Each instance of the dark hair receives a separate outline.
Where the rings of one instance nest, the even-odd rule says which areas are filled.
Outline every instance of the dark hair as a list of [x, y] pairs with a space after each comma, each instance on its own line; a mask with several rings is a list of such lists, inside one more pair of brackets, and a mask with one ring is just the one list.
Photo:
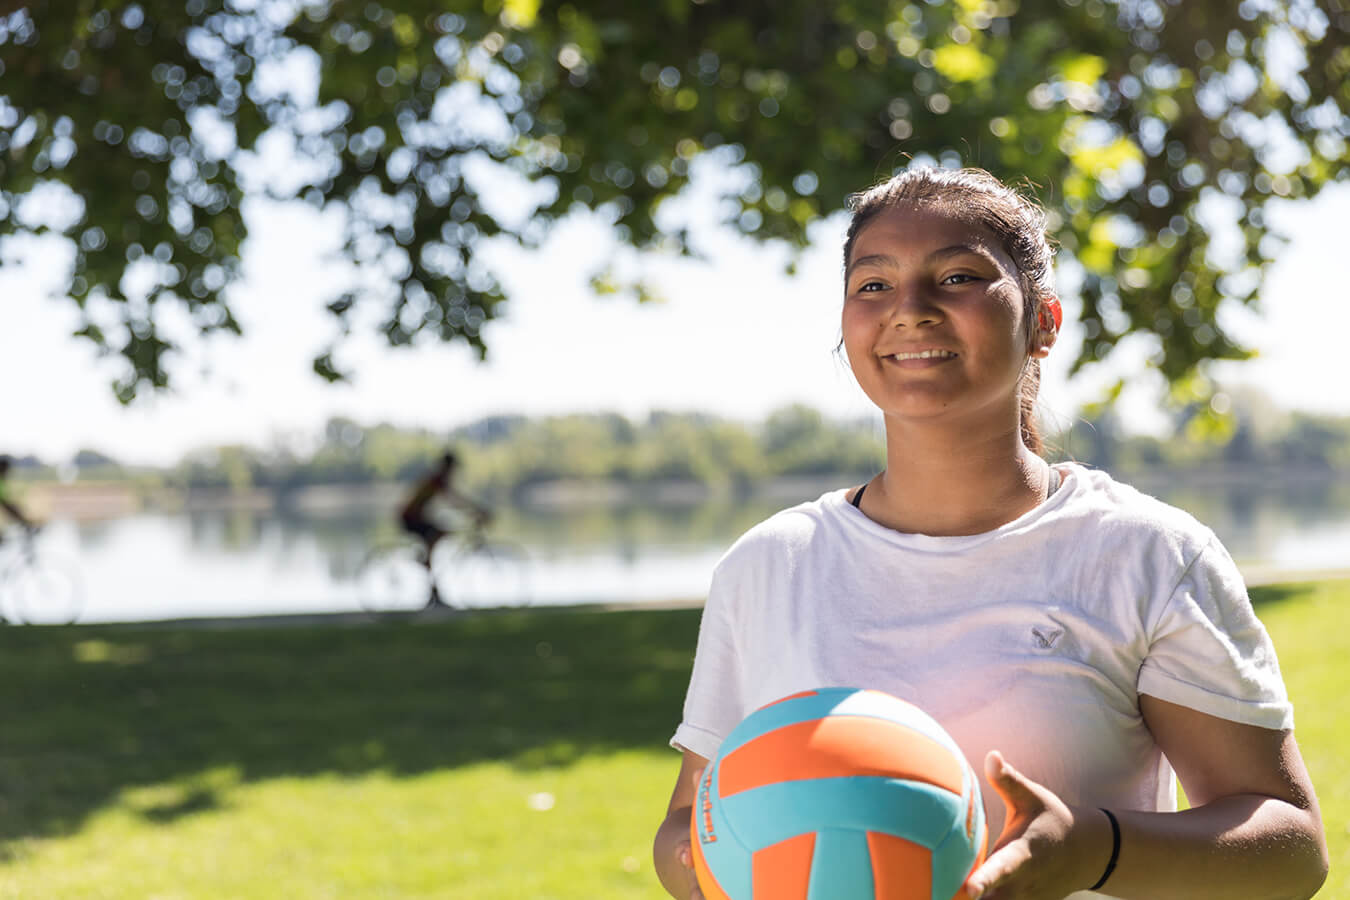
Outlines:
[[455, 467], [458, 463], [458, 455], [452, 450], [447, 450], [442, 454], [441, 463], [442, 467], [447, 468]]
[[[1053, 277], [1053, 249], [1046, 235], [1046, 216], [1039, 204], [1000, 181], [988, 172], [977, 168], [947, 169], [924, 167], [909, 169], [847, 199], [847, 207], [852, 214], [842, 254], [845, 270], [859, 234], [876, 215], [899, 206], [929, 206], [992, 232], [1016, 266], [1024, 299], [1024, 317], [1028, 325], [1028, 344], [1033, 336], [1041, 301], [1055, 296]], [[1022, 441], [1035, 453], [1044, 453], [1044, 444], [1035, 421], [1035, 404], [1040, 382], [1040, 360], [1030, 358], [1019, 387]]]

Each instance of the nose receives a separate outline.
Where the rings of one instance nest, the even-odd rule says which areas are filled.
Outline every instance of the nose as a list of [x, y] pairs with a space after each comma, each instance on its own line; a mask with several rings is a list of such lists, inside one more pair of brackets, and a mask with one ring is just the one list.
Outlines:
[[944, 317], [941, 309], [921, 286], [915, 285], [899, 286], [895, 292], [888, 323], [892, 327], [899, 328], [903, 327], [920, 328], [934, 326], [943, 321]]

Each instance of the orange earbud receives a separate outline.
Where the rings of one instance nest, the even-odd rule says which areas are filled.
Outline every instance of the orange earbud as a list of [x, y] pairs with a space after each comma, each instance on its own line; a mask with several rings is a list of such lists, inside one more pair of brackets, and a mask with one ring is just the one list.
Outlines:
[[1058, 331], [1062, 323], [1062, 307], [1057, 298], [1052, 297], [1043, 301], [1038, 314], [1038, 324], [1041, 331]]

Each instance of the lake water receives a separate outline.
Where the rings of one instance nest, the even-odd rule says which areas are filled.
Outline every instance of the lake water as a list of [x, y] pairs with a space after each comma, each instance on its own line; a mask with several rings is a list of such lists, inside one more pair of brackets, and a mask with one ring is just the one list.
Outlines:
[[[52, 521], [43, 534], [44, 549], [79, 574], [86, 596], [81, 621], [98, 622], [356, 611], [362, 608], [357, 572], [370, 547], [395, 535], [388, 513], [371, 509], [346, 514], [302, 517], [242, 511], [143, 514], [95, 522]], [[736, 536], [786, 502], [562, 511], [502, 510], [493, 530], [525, 548], [528, 591], [533, 605], [660, 602], [701, 598], [717, 559]], [[1189, 511], [1214, 528], [1246, 573], [1257, 576], [1350, 568], [1350, 482], [1305, 480], [1264, 487], [1149, 486], [1149, 491]]]

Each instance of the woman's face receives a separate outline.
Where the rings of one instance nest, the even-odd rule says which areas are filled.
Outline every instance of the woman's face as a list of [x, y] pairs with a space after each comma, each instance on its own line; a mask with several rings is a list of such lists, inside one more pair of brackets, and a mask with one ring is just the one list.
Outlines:
[[[869, 398], [891, 419], [949, 421], [1005, 427], [1018, 421], [1018, 385], [1030, 351], [1024, 299], [1015, 265], [991, 232], [931, 208], [903, 206], [877, 214], [857, 236], [845, 274], [845, 298], [842, 314], [843, 341], [854, 375]], [[1045, 356], [1048, 344], [1031, 352]]]

